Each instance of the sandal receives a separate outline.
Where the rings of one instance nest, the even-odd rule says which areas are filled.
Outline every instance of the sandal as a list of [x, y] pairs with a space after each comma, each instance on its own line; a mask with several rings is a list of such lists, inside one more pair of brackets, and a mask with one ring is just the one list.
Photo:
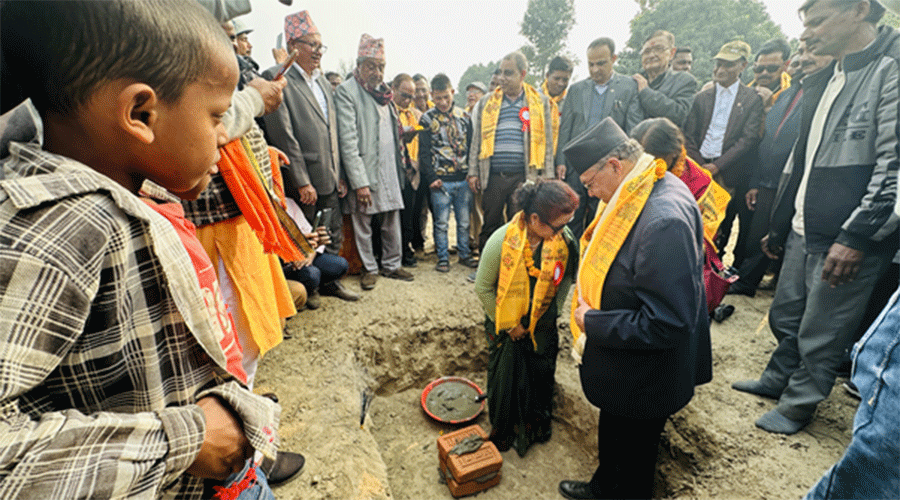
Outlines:
[[445, 273], [449, 272], [450, 268], [449, 263], [448, 261], [440, 261], [436, 264], [435, 269], [436, 271]]

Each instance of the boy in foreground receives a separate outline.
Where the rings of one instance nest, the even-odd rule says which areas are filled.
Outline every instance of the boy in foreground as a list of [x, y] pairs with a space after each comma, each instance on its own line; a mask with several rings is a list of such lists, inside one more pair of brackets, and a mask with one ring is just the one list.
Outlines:
[[146, 179], [176, 193], [197, 193], [208, 180], [227, 137], [220, 119], [229, 107], [239, 73], [227, 39], [211, 16], [194, 2], [81, 2], [3, 3], [2, 60], [32, 100], [9, 112], [17, 117], [0, 130], [4, 179], [0, 185], [0, 390], [0, 498], [93, 498], [132, 497], [201, 498], [204, 489], [244, 470], [254, 449], [274, 458], [279, 406], [250, 392], [229, 375], [220, 341], [222, 330], [207, 309], [190, 260], [173, 227], [135, 196]]

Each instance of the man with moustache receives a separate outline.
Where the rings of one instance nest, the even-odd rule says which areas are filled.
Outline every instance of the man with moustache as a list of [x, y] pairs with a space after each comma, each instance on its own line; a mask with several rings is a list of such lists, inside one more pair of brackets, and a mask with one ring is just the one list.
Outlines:
[[608, 38], [598, 38], [588, 46], [587, 53], [590, 77], [572, 85], [567, 96], [567, 103], [561, 117], [556, 157], [557, 175], [565, 180], [580, 196], [581, 202], [569, 227], [577, 238], [581, 236], [586, 222], [596, 211], [597, 201], [588, 197], [583, 185], [579, 181], [563, 151], [568, 143], [583, 132], [607, 117], [611, 117], [619, 127], [627, 132], [643, 118], [638, 95], [638, 86], [634, 79], [617, 73], [613, 68], [616, 60], [614, 40]]
[[697, 81], [690, 74], [669, 69], [669, 65], [675, 53], [674, 36], [669, 32], [661, 30], [652, 34], [644, 43], [641, 52], [642, 71], [633, 76], [638, 88], [638, 98], [644, 118], [666, 117], [679, 127], [683, 125], [692, 104], [697, 88]]
[[763, 102], [758, 93], [740, 82], [739, 77], [747, 65], [752, 52], [750, 46], [745, 42], [736, 40], [723, 45], [715, 58], [714, 85], [696, 95], [690, 112], [684, 126], [685, 147], [689, 156], [712, 174], [713, 178], [732, 195], [724, 220], [720, 226], [719, 236], [715, 242], [721, 255], [730, 235], [731, 225], [736, 215], [740, 217], [739, 237], [734, 252], [734, 265], [739, 267], [743, 258], [752, 213], [746, 208], [744, 197], [757, 157], [757, 147], [762, 137], [763, 117]]
[[360, 40], [356, 68], [352, 77], [338, 86], [335, 96], [337, 111], [340, 152], [348, 181], [353, 192], [347, 197], [351, 215], [355, 241], [364, 268], [360, 283], [362, 290], [373, 290], [378, 279], [379, 265], [374, 256], [372, 234], [372, 217], [380, 213], [382, 218], [381, 232], [382, 242], [381, 275], [393, 279], [412, 282], [413, 276], [401, 267], [401, 230], [400, 211], [404, 207], [401, 187], [405, 172], [399, 134], [399, 121], [395, 107], [391, 104], [392, 92], [384, 82], [385, 54], [383, 39], [376, 39], [364, 33]]
[[553, 102], [555, 103], [560, 113], [564, 104], [570, 79], [572, 75], [574, 65], [570, 59], [564, 56], [556, 56], [551, 60], [546, 73], [544, 81], [539, 88], [540, 92]]
[[796, 83], [782, 92], [766, 116], [765, 133], [759, 149], [759, 161], [754, 170], [745, 199], [748, 209], [753, 212], [747, 243], [746, 258], [738, 273], [740, 278], [730, 286], [728, 293], [754, 296], [759, 284], [772, 261], [762, 251], [759, 242], [768, 232], [770, 214], [779, 179], [799, 133], [802, 106], [800, 104], [803, 92], [799, 83], [805, 75], [820, 70], [832, 62], [832, 56], [817, 56], [806, 50], [805, 43], [801, 41], [798, 50], [801, 71], [792, 79]]
[[[737, 381], [731, 386], [737, 390], [779, 400], [776, 407], [756, 420], [756, 426], [773, 433], [794, 434], [812, 421], [817, 405], [830, 394], [843, 353], [859, 325], [874, 286], [884, 272], [898, 247], [897, 222], [894, 210], [897, 197], [898, 151], [897, 127], [900, 122], [898, 66], [900, 59], [900, 33], [888, 26], [877, 26], [886, 9], [877, 0], [808, 0], [799, 8], [805, 29], [801, 36], [809, 52], [836, 58], [829, 66], [804, 78], [800, 134], [776, 193], [769, 232], [762, 247], [772, 257], [784, 249], [784, 263], [769, 314], [769, 324], [778, 344], [759, 380]], [[891, 374], [882, 372], [893, 347], [876, 350], [867, 360], [867, 370], [879, 366], [872, 379], [856, 380], [861, 391], [863, 418], [857, 415], [856, 428], [868, 425], [879, 395], [878, 379], [892, 387]], [[815, 498], [831, 495], [841, 498], [859, 497], [853, 491], [877, 491], [864, 497], [878, 498], [877, 487], [890, 483], [874, 481], [877, 472], [871, 472], [872, 484], [857, 484], [856, 473], [845, 473], [844, 480], [833, 475], [825, 479]], [[896, 494], [896, 411], [892, 412], [889, 428], [878, 422], [871, 427], [875, 441], [891, 442], [887, 449], [893, 456], [870, 470], [883, 470], [894, 478], [890, 497]]]
[[692, 51], [691, 47], [677, 47], [671, 65], [673, 71], [683, 71], [689, 73], [691, 72], [693, 60]]
[[780, 38], [775, 38], [764, 43], [757, 54], [753, 69], [756, 76], [748, 86], [757, 90], [764, 102], [764, 111], [768, 112], [781, 93], [791, 86], [791, 78], [786, 72], [790, 59], [791, 49], [787, 42]]

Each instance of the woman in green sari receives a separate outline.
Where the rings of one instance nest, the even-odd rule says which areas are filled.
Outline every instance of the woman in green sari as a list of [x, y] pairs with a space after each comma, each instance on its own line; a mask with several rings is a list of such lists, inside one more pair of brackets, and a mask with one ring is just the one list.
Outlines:
[[523, 184], [512, 196], [520, 210], [511, 221], [494, 232], [485, 245], [476, 276], [476, 289], [485, 311], [485, 330], [490, 351], [487, 392], [492, 429], [490, 438], [502, 452], [513, 446], [521, 457], [532, 443], [548, 441], [551, 434], [552, 399], [559, 338], [556, 323], [576, 270], [578, 256], [577, 245], [571, 232], [566, 226], [578, 205], [578, 196], [567, 184], [557, 180]]

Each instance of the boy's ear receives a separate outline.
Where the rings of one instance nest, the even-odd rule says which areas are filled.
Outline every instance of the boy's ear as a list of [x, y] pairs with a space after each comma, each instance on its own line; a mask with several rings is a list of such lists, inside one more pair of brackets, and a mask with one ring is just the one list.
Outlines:
[[118, 95], [117, 120], [119, 125], [125, 133], [132, 136], [141, 142], [147, 144], [152, 143], [155, 138], [154, 127], [159, 117], [160, 108], [160, 101], [152, 88], [144, 83], [133, 83], [124, 87]]

